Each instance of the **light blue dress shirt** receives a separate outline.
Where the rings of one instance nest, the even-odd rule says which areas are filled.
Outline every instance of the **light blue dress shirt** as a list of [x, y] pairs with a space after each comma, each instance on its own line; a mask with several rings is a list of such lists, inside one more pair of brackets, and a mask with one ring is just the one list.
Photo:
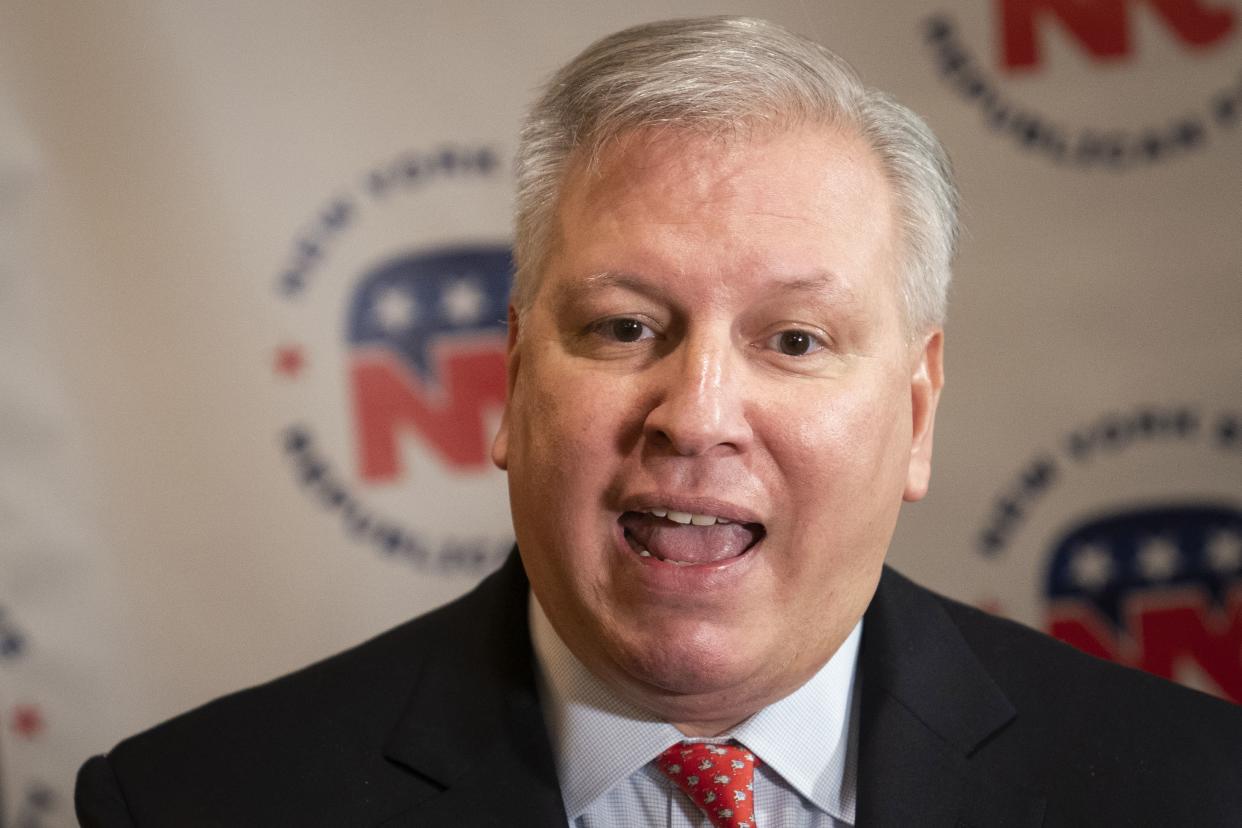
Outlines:
[[753, 788], [756, 828], [837, 828], [854, 825], [856, 800], [858, 695], [855, 686], [861, 619], [835, 654], [811, 679], [789, 696], [766, 707], [725, 734], [711, 739], [688, 739], [672, 725], [616, 698], [564, 645], [532, 594], [529, 603], [532, 641], [539, 669], [541, 701], [556, 762], [563, 799], [571, 828], [627, 828], [641, 825], [656, 828], [712, 828], [706, 816], [651, 762], [668, 747], [681, 741], [739, 741], [759, 757]]

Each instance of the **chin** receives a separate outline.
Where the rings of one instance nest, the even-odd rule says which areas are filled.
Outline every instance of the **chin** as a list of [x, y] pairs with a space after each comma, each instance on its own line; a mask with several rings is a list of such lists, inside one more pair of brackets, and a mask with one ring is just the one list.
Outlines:
[[631, 648], [619, 660], [624, 671], [640, 685], [657, 695], [671, 698], [722, 694], [751, 684], [754, 677], [762, 672], [762, 663], [737, 650], [734, 637], [721, 635], [717, 630], [688, 635], [670, 630]]

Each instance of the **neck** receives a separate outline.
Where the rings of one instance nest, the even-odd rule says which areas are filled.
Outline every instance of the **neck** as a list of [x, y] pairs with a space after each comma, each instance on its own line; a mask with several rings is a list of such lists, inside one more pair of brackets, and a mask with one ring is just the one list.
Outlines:
[[711, 722], [704, 722], [672, 723], [682, 734], [690, 738], [704, 738], [717, 737], [731, 730], [739, 725], [748, 717], [735, 720], [731, 719]]

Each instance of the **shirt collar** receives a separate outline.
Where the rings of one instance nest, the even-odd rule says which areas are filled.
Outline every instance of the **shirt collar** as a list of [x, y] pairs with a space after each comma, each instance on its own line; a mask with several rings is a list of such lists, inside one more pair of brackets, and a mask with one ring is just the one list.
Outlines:
[[[555, 758], [567, 815], [572, 822], [611, 787], [626, 779], [672, 745], [687, 738], [671, 724], [620, 699], [583, 666], [560, 639], [532, 593], [529, 603], [530, 631], [539, 671], [542, 706]], [[762, 709], [729, 732], [708, 741], [739, 740], [810, 803], [839, 820], [853, 825], [855, 815], [856, 777], [856, 715], [852, 715], [855, 673], [862, 625], [861, 619], [839, 649], [815, 675], [790, 695]]]

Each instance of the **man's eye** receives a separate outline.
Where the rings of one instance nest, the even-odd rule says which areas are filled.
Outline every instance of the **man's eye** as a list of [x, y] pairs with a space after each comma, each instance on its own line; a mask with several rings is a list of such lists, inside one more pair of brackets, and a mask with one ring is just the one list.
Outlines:
[[603, 321], [599, 326], [600, 333], [615, 341], [629, 343], [634, 342], [654, 336], [650, 328], [638, 320], [633, 318], [624, 317]]
[[820, 339], [813, 334], [803, 330], [793, 329], [779, 332], [771, 337], [767, 346], [787, 356], [803, 356], [818, 351], [824, 347]]

